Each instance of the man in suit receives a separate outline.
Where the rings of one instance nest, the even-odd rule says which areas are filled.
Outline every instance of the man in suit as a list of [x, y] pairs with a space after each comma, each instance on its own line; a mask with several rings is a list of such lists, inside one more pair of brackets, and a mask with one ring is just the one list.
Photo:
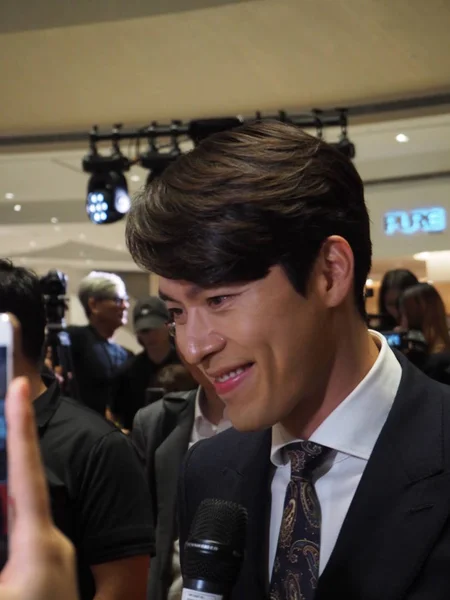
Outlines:
[[160, 276], [160, 294], [167, 302], [180, 351], [207, 376], [225, 403], [234, 429], [194, 446], [188, 454], [180, 482], [180, 542], [183, 547], [199, 504], [205, 498], [221, 498], [241, 503], [248, 511], [246, 554], [230, 600], [262, 599], [281, 600], [331, 600], [337, 597], [355, 600], [443, 600], [450, 597], [448, 562], [450, 550], [450, 391], [417, 371], [405, 358], [397, 357], [379, 334], [366, 330], [364, 288], [371, 265], [370, 228], [362, 181], [350, 160], [325, 143], [286, 123], [258, 122], [212, 136], [168, 168], [134, 205], [127, 226], [128, 243], [135, 260]]
[[197, 368], [188, 369], [200, 386], [197, 390], [169, 393], [161, 400], [139, 410], [135, 416], [132, 431], [132, 439], [145, 468], [151, 494], [156, 536], [155, 557], [151, 562], [149, 578], [148, 600], [181, 600], [182, 588], [180, 568], [178, 532], [176, 525], [176, 501], [178, 476], [182, 462], [190, 446], [201, 440], [210, 438], [230, 427], [230, 423], [224, 415], [224, 404], [217, 395], [214, 388]]

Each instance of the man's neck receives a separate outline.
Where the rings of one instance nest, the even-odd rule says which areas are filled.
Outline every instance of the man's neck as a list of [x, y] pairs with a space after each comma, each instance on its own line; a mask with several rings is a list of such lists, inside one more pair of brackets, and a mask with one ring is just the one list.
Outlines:
[[213, 389], [202, 388], [202, 392], [199, 399], [202, 413], [207, 420], [213, 425], [218, 426], [223, 418], [223, 415], [225, 406], [223, 402], [215, 392]]
[[282, 423], [282, 424], [291, 434], [300, 439], [308, 439], [323, 422], [350, 394], [367, 375], [378, 357], [379, 349], [367, 330], [366, 326], [361, 319], [361, 322], [348, 327], [342, 325], [337, 328], [338, 333], [334, 339], [338, 340], [335, 351], [328, 362], [328, 369], [322, 378], [311, 398], [304, 398]]
[[90, 323], [91, 327], [96, 331], [99, 336], [106, 340], [107, 340], [111, 339], [115, 331], [115, 328], [113, 328], [109, 325], [104, 323], [98, 322], [91, 320]]
[[146, 348], [146, 352], [148, 357], [150, 361], [156, 364], [160, 364], [164, 362], [169, 355], [171, 351], [171, 346], [169, 341], [167, 344], [161, 345], [155, 345], [154, 347], [150, 347]]

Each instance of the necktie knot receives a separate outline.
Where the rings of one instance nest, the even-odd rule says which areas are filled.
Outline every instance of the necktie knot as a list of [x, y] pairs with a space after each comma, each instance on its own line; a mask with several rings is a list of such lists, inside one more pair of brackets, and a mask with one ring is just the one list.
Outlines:
[[308, 441], [303, 441], [287, 446], [285, 450], [287, 457], [290, 461], [291, 465], [291, 477], [305, 477], [309, 475], [324, 461], [331, 451], [330, 448]]

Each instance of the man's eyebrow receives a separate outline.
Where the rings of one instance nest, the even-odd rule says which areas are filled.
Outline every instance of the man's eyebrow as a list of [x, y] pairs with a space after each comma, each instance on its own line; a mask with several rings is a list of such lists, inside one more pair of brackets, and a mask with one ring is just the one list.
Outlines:
[[[194, 298], [204, 291], [204, 289], [199, 286], [195, 285], [191, 285], [193, 286], [190, 286], [185, 295], [189, 298]], [[160, 299], [166, 302], [173, 302], [180, 303], [180, 301], [173, 298], [162, 291], [160, 289], [159, 294]]]
[[165, 292], [159, 291], [159, 298], [164, 301], [167, 302], [177, 302], [177, 301], [164, 293]]

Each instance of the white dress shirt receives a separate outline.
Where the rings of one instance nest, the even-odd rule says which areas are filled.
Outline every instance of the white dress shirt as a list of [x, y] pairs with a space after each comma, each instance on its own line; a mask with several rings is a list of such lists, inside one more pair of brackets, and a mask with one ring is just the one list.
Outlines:
[[[199, 388], [196, 395], [195, 406], [194, 422], [191, 435], [189, 447], [201, 440], [209, 438], [231, 427], [231, 422], [224, 416], [221, 420], [218, 425], [213, 425], [203, 414], [201, 406], [201, 399], [202, 389]], [[172, 565], [173, 581], [168, 593], [168, 600], [181, 600], [182, 594], [182, 580], [180, 564], [180, 551], [179, 540], [177, 539], [174, 544], [172, 559]]]
[[203, 393], [200, 387], [197, 392], [195, 403], [195, 408], [194, 423], [191, 435], [190, 446], [197, 442], [211, 437], [231, 427], [231, 422], [227, 419], [225, 413], [218, 425], [213, 425], [203, 414], [201, 406], [201, 393]]
[[[323, 572], [333, 550], [346, 515], [376, 441], [388, 416], [398, 389], [402, 373], [401, 366], [383, 336], [376, 332], [369, 331], [380, 349], [377, 360], [367, 375], [345, 400], [329, 415], [310, 437], [310, 441], [326, 446], [334, 450], [314, 474], [314, 485], [320, 504], [322, 512], [319, 574]], [[269, 582], [271, 578], [276, 553], [286, 491], [291, 475], [290, 462], [284, 463], [282, 449], [289, 444], [300, 441], [292, 437], [279, 423], [272, 427], [271, 460], [275, 468], [271, 489], [272, 498], [269, 546]]]

